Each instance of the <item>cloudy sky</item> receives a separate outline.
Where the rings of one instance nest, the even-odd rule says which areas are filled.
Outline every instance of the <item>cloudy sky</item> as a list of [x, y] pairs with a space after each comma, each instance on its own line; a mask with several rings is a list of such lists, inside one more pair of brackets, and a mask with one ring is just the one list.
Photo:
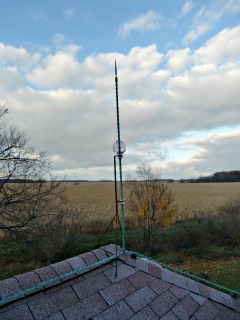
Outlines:
[[61, 179], [64, 175], [69, 179], [113, 179], [113, 156], [112, 145], [117, 139], [115, 97], [114, 62], [116, 58], [118, 67], [121, 138], [128, 147], [123, 159], [123, 173], [133, 173], [139, 163], [144, 162], [159, 169], [163, 178], [184, 178], [210, 174], [217, 171], [240, 169], [240, 0], [170, 0], [166, 1], [154, 0], [90, 0], [53, 0], [49, 1], [17, 0], [6, 1], [0, 0], [0, 101], [7, 104], [12, 121], [29, 135], [33, 144], [41, 150], [47, 150], [52, 161], [53, 174]]

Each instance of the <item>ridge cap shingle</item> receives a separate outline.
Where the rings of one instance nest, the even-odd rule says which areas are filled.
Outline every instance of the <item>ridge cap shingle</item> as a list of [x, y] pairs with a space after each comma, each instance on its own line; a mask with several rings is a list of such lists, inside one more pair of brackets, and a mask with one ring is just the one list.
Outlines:
[[[74, 271], [81, 269], [85, 269], [83, 273], [90, 271], [86, 268], [94, 263], [101, 262], [103, 255], [105, 259], [114, 255], [114, 249], [116, 252], [116, 245], [111, 244], [101, 247], [97, 249], [81, 254], [77, 256], [60, 261], [22, 274], [15, 275], [9, 278], [0, 281], [0, 301], [10, 297], [21, 293], [28, 289], [32, 288], [37, 285], [40, 285], [41, 288], [36, 288], [33, 293], [40, 291], [48, 287], [52, 287], [60, 283], [57, 279], [58, 277], [59, 279], [66, 274], [71, 273], [73, 274], [60, 281], [66, 281], [80, 274]], [[49, 273], [55, 272], [56, 276], [52, 278], [47, 277], [44, 281], [39, 274], [43, 272], [42, 277], [44, 277], [44, 272]], [[56, 281], [54, 281], [48, 285], [41, 286], [40, 284], [51, 280], [56, 279]], [[97, 265], [89, 269], [91, 270], [98, 267]], [[120, 252], [120, 248], [118, 245], [118, 252]], [[75, 259], [74, 264], [71, 259]], [[25, 294], [20, 297], [25, 296], [29, 294]], [[26, 286], [27, 282], [30, 286]], [[101, 264], [107, 263], [106, 261]], [[92, 259], [94, 256], [94, 260]], [[81, 260], [76, 259], [77, 258]]]
[[222, 304], [232, 309], [240, 309], [240, 301], [236, 299], [225, 293], [210, 287], [206, 285], [167, 269], [163, 267], [156, 262], [151, 261], [146, 258], [138, 257], [131, 258], [131, 256], [127, 253], [119, 258], [126, 263], [137, 268], [166, 282], [174, 285], [182, 289], [187, 290], [191, 292], [200, 296]]

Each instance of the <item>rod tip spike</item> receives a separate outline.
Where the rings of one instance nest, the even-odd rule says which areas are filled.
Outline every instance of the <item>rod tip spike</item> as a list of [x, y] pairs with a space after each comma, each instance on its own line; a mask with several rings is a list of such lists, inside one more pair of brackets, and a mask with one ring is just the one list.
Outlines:
[[115, 61], [115, 74], [117, 77], [117, 69], [116, 58]]

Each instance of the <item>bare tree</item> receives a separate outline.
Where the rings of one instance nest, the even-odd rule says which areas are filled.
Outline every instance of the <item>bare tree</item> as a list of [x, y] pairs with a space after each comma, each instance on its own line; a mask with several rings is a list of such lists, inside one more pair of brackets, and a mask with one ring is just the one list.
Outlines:
[[47, 158], [47, 154], [38, 150], [30, 145], [29, 140], [24, 132], [20, 131], [16, 126], [10, 124], [6, 121], [7, 109], [0, 105], [0, 230], [7, 232], [17, 232], [25, 230], [34, 229], [38, 230], [43, 227], [62, 217], [65, 213], [62, 206], [66, 205], [66, 200], [63, 195], [63, 187], [50, 174], [50, 164]]
[[174, 198], [168, 185], [163, 183], [150, 167], [145, 164], [138, 165], [137, 172], [137, 177], [135, 178], [129, 177], [127, 185], [130, 190], [130, 197], [128, 203], [128, 207], [135, 217], [139, 227], [141, 227], [143, 231], [143, 237], [144, 249], [148, 252], [160, 226], [168, 226], [174, 223], [177, 209], [176, 205], [174, 203]]

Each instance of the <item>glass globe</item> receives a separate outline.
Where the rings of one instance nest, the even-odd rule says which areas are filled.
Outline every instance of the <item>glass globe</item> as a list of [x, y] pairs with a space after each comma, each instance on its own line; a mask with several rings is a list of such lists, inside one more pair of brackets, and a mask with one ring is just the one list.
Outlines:
[[120, 151], [119, 149], [119, 145], [118, 140], [114, 143], [113, 148], [114, 153], [118, 154], [122, 154], [126, 151], [126, 147], [123, 141], [120, 140]]

